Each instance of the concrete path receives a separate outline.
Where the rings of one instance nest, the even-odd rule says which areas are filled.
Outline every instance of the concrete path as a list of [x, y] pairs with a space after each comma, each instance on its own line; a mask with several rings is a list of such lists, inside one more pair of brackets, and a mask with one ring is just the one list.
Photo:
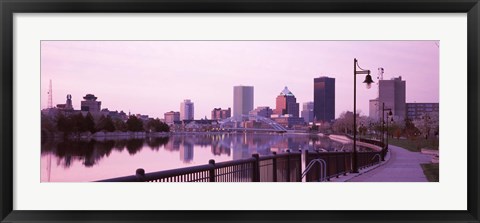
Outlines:
[[389, 145], [390, 157], [388, 161], [383, 165], [370, 171], [354, 177], [346, 181], [349, 182], [426, 182], [428, 181], [424, 174], [420, 164], [425, 163], [431, 163], [432, 155], [423, 154], [419, 152], [411, 152], [407, 150], [397, 146]]

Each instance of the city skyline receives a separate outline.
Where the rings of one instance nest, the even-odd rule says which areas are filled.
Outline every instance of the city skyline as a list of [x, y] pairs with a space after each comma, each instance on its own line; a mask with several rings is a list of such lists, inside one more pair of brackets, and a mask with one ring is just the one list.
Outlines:
[[[102, 108], [142, 114], [162, 118], [165, 112], [178, 111], [178, 104], [188, 97], [195, 103], [195, 117], [209, 117], [213, 108], [233, 108], [233, 86], [244, 85], [254, 87], [254, 108], [261, 106], [275, 107], [275, 99], [285, 86], [294, 92], [298, 103], [313, 101], [313, 79], [322, 76], [328, 76], [337, 79], [336, 89], [335, 118], [342, 112], [352, 110], [353, 86], [353, 58], [357, 58], [362, 68], [371, 70], [373, 79], [377, 84], [376, 71], [379, 66], [385, 69], [384, 80], [400, 76], [408, 82], [406, 88], [406, 102], [439, 102], [439, 58], [437, 41], [42, 41], [41, 86], [41, 108], [46, 108], [49, 79], [53, 81], [53, 105], [64, 103], [67, 94], [72, 95], [73, 108], [80, 109], [81, 98], [87, 94], [95, 94], [102, 103]], [[370, 90], [366, 90], [361, 83], [361, 77], [357, 77], [357, 107], [363, 115], [368, 115], [369, 100], [376, 98], [377, 90], [374, 84]]]

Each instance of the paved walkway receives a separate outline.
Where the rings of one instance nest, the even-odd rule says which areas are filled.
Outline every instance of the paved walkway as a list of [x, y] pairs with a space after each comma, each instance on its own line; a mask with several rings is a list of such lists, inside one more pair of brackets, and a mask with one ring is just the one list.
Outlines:
[[346, 181], [353, 182], [426, 182], [428, 181], [424, 174], [422, 169], [420, 165], [422, 163], [430, 163], [433, 156], [429, 155], [423, 154], [419, 152], [411, 152], [407, 150], [397, 146], [389, 145], [390, 157], [388, 161], [382, 165], [372, 170], [352, 178]]

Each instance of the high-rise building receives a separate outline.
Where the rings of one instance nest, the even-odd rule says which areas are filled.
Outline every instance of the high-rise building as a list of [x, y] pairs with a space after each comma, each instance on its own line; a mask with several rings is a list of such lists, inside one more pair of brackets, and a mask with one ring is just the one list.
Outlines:
[[281, 115], [291, 114], [293, 117], [299, 117], [299, 103], [296, 102], [296, 98], [290, 90], [286, 87], [285, 87], [276, 98], [276, 109], [274, 110], [274, 114]]
[[181, 101], [180, 110], [180, 120], [193, 120], [194, 118], [194, 103], [189, 99], [185, 99], [182, 103]]
[[172, 111], [164, 113], [164, 115], [165, 123], [169, 125], [174, 124], [175, 121], [180, 121], [180, 112], [177, 112]]
[[101, 108], [101, 101], [96, 101], [98, 97], [94, 97], [96, 96], [92, 94], [88, 94], [84, 97], [84, 101], [81, 101], [81, 111], [96, 112], [100, 112]]
[[406, 103], [406, 117], [410, 119], [410, 120], [421, 119], [423, 115], [428, 114], [432, 114], [436, 113], [438, 116], [439, 112], [439, 103]]
[[382, 109], [382, 107], [379, 102], [379, 99], [377, 98], [375, 99], [373, 99], [369, 100], [369, 117], [377, 121], [380, 121], [381, 117], [381, 113], [380, 109]]
[[314, 109], [313, 113], [315, 121], [330, 122], [335, 119], [335, 78], [325, 77], [320, 77], [318, 78], [314, 78]]
[[377, 120], [381, 119], [381, 110], [383, 102], [386, 108], [392, 109], [393, 116], [403, 121], [406, 116], [406, 81], [402, 80], [401, 76], [390, 80], [379, 80], [379, 95], [378, 100], [375, 104], [375, 101], [370, 101], [370, 109], [378, 110], [380, 112], [369, 112], [370, 117]]
[[233, 115], [236, 119], [237, 118], [241, 117], [241, 115], [248, 115], [251, 110], [253, 110], [254, 104], [254, 90], [253, 86], [234, 86], [233, 108]]
[[273, 113], [272, 109], [269, 108], [271, 107], [265, 106], [260, 106], [249, 112], [250, 115], [255, 115], [269, 118]]
[[313, 122], [314, 114], [313, 109], [314, 111], [314, 102], [306, 102], [302, 104], [302, 108], [301, 117], [308, 123]]
[[219, 108], [214, 108], [211, 113], [211, 119], [214, 120], [221, 120], [232, 117], [231, 116], [231, 108], [221, 110], [223, 109]]

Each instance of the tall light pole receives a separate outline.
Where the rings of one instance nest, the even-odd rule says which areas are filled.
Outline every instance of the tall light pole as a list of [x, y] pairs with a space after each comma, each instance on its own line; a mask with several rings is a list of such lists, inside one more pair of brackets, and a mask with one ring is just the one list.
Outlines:
[[[357, 151], [356, 148], [356, 75], [359, 74], [367, 74], [365, 79], [363, 83], [367, 83], [366, 84], [368, 90], [373, 82], [371, 75], [370, 74], [370, 70], [365, 70], [358, 66], [358, 62], [356, 58], [354, 58], [354, 98], [353, 103], [354, 101], [353, 115], [354, 119], [353, 120], [354, 124], [353, 127], [353, 148], [352, 167], [353, 165], [352, 172], [354, 173], [358, 173]], [[357, 70], [357, 65], [359, 69], [359, 71], [357, 71]]]
[[[386, 153], [388, 150], [388, 118], [393, 115], [392, 110], [393, 109], [388, 108], [386, 109], [384, 104], [382, 101], [382, 142], [385, 142], [384, 147], [382, 150], [382, 161], [384, 161], [384, 156], [385, 158]], [[385, 135], [385, 131], [384, 127], [385, 121], [384, 117], [385, 111], [389, 111], [389, 112], [387, 116], [387, 124], [386, 122], [387, 133], [386, 144], [385, 141], [384, 137]], [[393, 116], [392, 119], [393, 121]]]

